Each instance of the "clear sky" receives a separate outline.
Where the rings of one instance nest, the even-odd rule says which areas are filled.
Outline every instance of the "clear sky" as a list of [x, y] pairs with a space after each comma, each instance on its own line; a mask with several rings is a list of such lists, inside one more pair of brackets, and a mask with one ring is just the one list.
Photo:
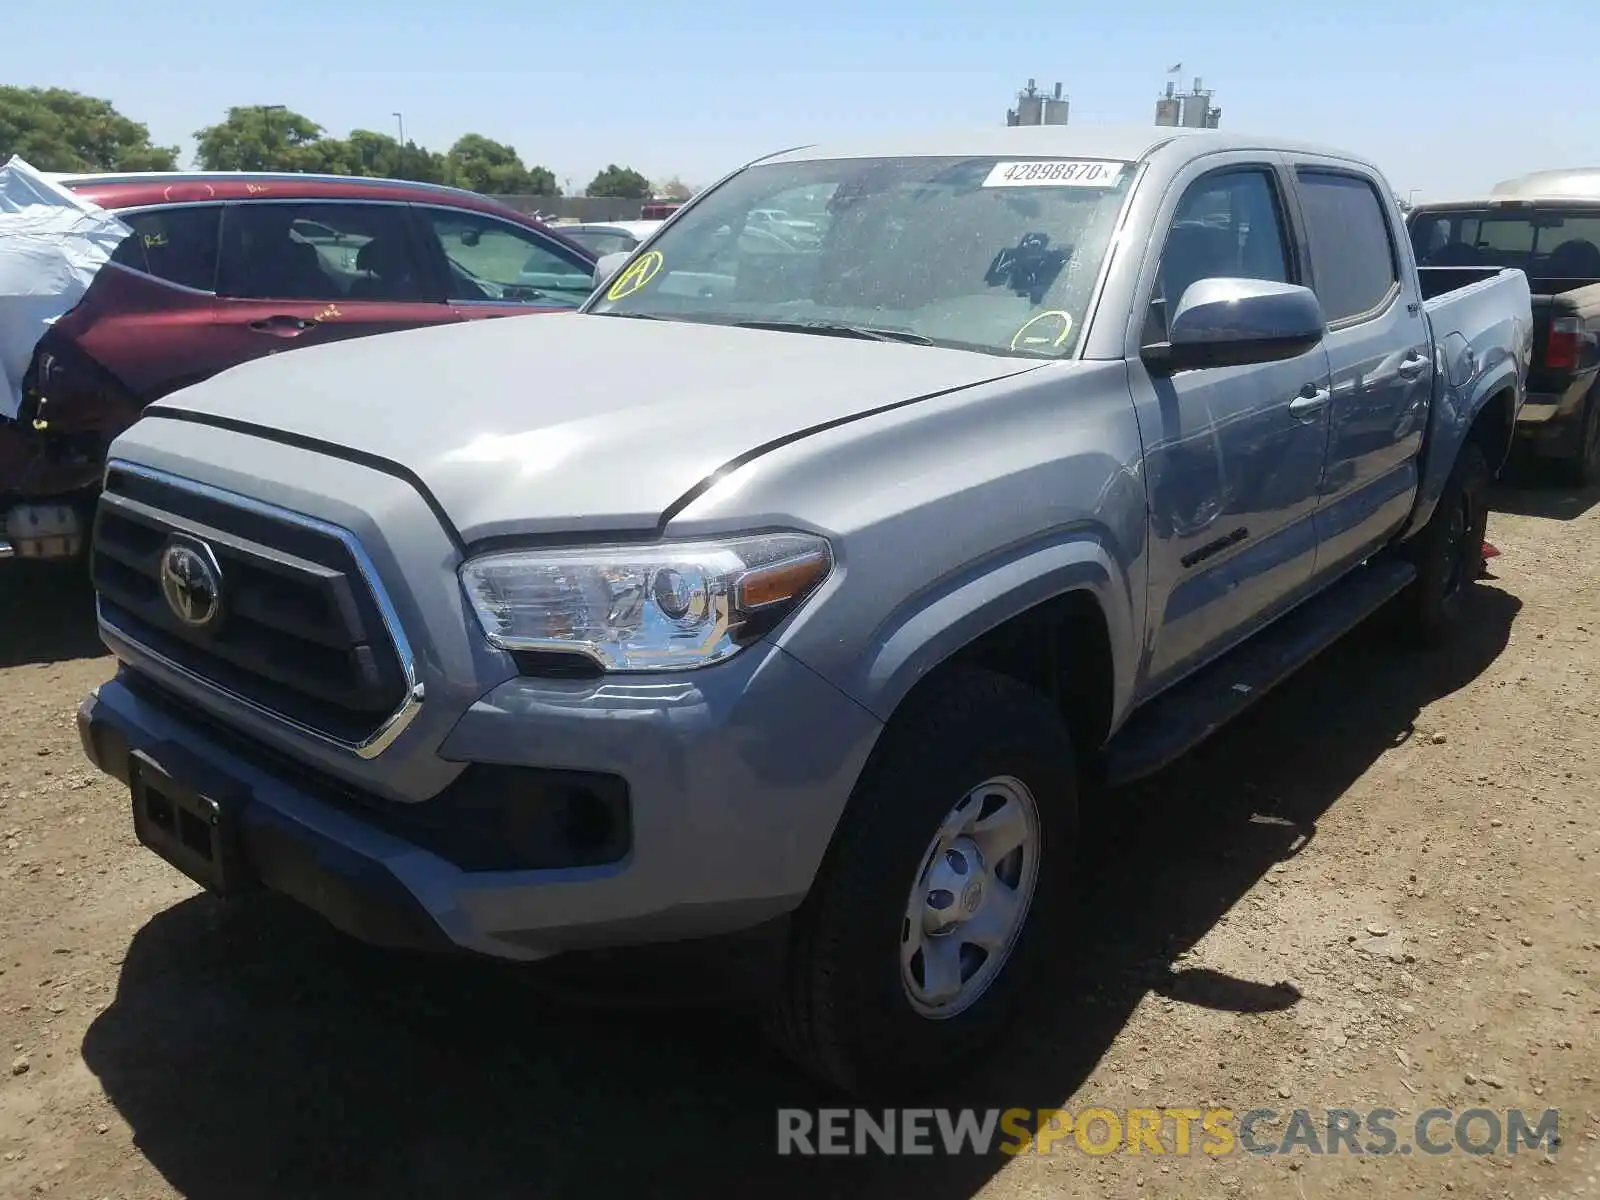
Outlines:
[[504, 141], [578, 190], [609, 161], [700, 185], [759, 153], [857, 131], [1002, 121], [1029, 76], [1045, 88], [1060, 80], [1072, 102], [1072, 121], [1150, 121], [1166, 67], [1182, 62], [1182, 87], [1198, 74], [1216, 94], [1224, 128], [1294, 135], [1342, 146], [1375, 159], [1398, 192], [1424, 199], [1483, 189], [1497, 179], [1539, 168], [1600, 164], [1600, 129], [1590, 83], [1597, 61], [1590, 7], [1549, 0], [1525, 20], [1507, 3], [1355, 0], [1268, 4], [1243, 0], [1065, 2], [1061, 0], [810, 0], [770, 3], [717, 0], [608, 0], [590, 5], [444, 0], [274, 0], [239, 3], [168, 0], [83, 0], [57, 5], [10, 0], [0, 21], [0, 83], [65, 86], [107, 98], [190, 161], [193, 131], [222, 117], [229, 104], [286, 104], [341, 136], [355, 126], [393, 132], [400, 110], [408, 138], [440, 150], [468, 130]]

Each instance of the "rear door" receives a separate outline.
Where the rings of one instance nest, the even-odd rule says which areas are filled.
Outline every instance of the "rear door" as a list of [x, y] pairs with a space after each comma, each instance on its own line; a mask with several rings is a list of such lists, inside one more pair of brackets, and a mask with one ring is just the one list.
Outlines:
[[1379, 177], [1350, 162], [1292, 156], [1313, 286], [1330, 327], [1326, 340], [1332, 385], [1327, 451], [1317, 514], [1317, 574], [1340, 571], [1381, 545], [1408, 518], [1417, 482], [1417, 463], [1431, 398], [1434, 370], [1431, 341], [1397, 207]]
[[224, 212], [215, 316], [218, 342], [235, 363], [283, 350], [457, 320], [402, 202], [298, 201], [243, 201], [228, 205]]
[[115, 250], [109, 267], [99, 272], [81, 304], [58, 323], [58, 328], [118, 380], [138, 400], [145, 403], [231, 365], [213, 343], [212, 330], [221, 205], [187, 204], [125, 210], [117, 214], [133, 231]]
[[593, 264], [580, 253], [549, 236], [492, 215], [442, 206], [419, 204], [413, 206], [428, 249], [445, 281], [446, 296], [460, 318], [470, 319], [575, 309], [593, 291]]

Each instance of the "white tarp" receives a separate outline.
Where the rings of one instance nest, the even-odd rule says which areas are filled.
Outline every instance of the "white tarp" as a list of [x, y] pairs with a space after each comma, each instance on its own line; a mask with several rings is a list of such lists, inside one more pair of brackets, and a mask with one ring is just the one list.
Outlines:
[[54, 182], [14, 155], [0, 170], [0, 373], [6, 386], [0, 392], [0, 416], [15, 418], [22, 404], [22, 380], [39, 341], [55, 321], [78, 304], [96, 274], [131, 230], [112, 214]]

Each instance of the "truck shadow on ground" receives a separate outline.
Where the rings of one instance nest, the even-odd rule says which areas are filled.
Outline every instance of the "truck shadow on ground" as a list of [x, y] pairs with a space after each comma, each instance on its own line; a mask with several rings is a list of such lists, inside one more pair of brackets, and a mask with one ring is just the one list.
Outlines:
[[83, 567], [15, 561], [0, 563], [0, 669], [98, 657], [107, 652], [94, 625], [94, 590]]
[[[535, 995], [522, 973], [485, 963], [446, 964], [377, 952], [348, 942], [310, 917], [273, 904], [229, 910], [202, 896], [172, 907], [137, 932], [127, 953], [115, 999], [88, 1031], [82, 1053], [152, 1165], [189, 1200], [386, 1196], [502, 1198], [569, 1195], [814, 1197], [919, 1194], [941, 1200], [969, 1197], [1010, 1160], [1006, 1156], [805, 1160], [776, 1156], [777, 1107], [838, 1105], [767, 1053], [747, 1012], [716, 1007], [590, 1012]], [[1356, 632], [1179, 765], [1098, 805], [1086, 831], [1092, 853], [1081, 944], [1067, 951], [1077, 979], [1052, 999], [1080, 995], [1068, 1019], [1044, 1024], [931, 1104], [1040, 1108], [1058, 1106], [1086, 1082], [1137, 1006], [1153, 993], [1177, 1003], [1243, 1013], [1290, 1008], [1298, 997], [1291, 985], [1184, 968], [1178, 960], [1272, 868], [1314, 838], [1319, 819], [1379, 755], [1408, 738], [1421, 707], [1473, 681], [1504, 648], [1520, 602], [1492, 586], [1483, 588], [1472, 626], [1450, 650], [1427, 656], [1399, 649], [1378, 622]]]
[[0, 669], [97, 657], [108, 653], [97, 633], [93, 591], [85, 571], [80, 567], [17, 561], [0, 562]]
[[1513, 452], [1490, 495], [1491, 511], [1554, 520], [1576, 520], [1600, 504], [1600, 486], [1581, 488], [1566, 483], [1552, 464], [1526, 454]]

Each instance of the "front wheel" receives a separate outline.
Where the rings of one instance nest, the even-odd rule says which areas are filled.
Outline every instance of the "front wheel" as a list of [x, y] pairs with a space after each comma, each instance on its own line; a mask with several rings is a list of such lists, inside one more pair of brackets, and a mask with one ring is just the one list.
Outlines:
[[1419, 573], [1405, 596], [1410, 628], [1427, 645], [1438, 645], [1448, 640], [1462, 620], [1470, 595], [1484, 569], [1483, 545], [1487, 529], [1488, 512], [1487, 495], [1492, 475], [1482, 448], [1474, 441], [1468, 441], [1462, 448], [1430, 520], [1410, 544], [1408, 551]]
[[1003, 675], [962, 668], [926, 684], [892, 720], [857, 788], [813, 891], [796, 916], [783, 986], [770, 1007], [768, 1025], [782, 1049], [821, 1081], [859, 1095], [883, 1095], [930, 1084], [965, 1066], [1004, 1033], [1046, 965], [1064, 956], [1075, 873], [1077, 784], [1071, 738], [1053, 706], [1033, 689]]

